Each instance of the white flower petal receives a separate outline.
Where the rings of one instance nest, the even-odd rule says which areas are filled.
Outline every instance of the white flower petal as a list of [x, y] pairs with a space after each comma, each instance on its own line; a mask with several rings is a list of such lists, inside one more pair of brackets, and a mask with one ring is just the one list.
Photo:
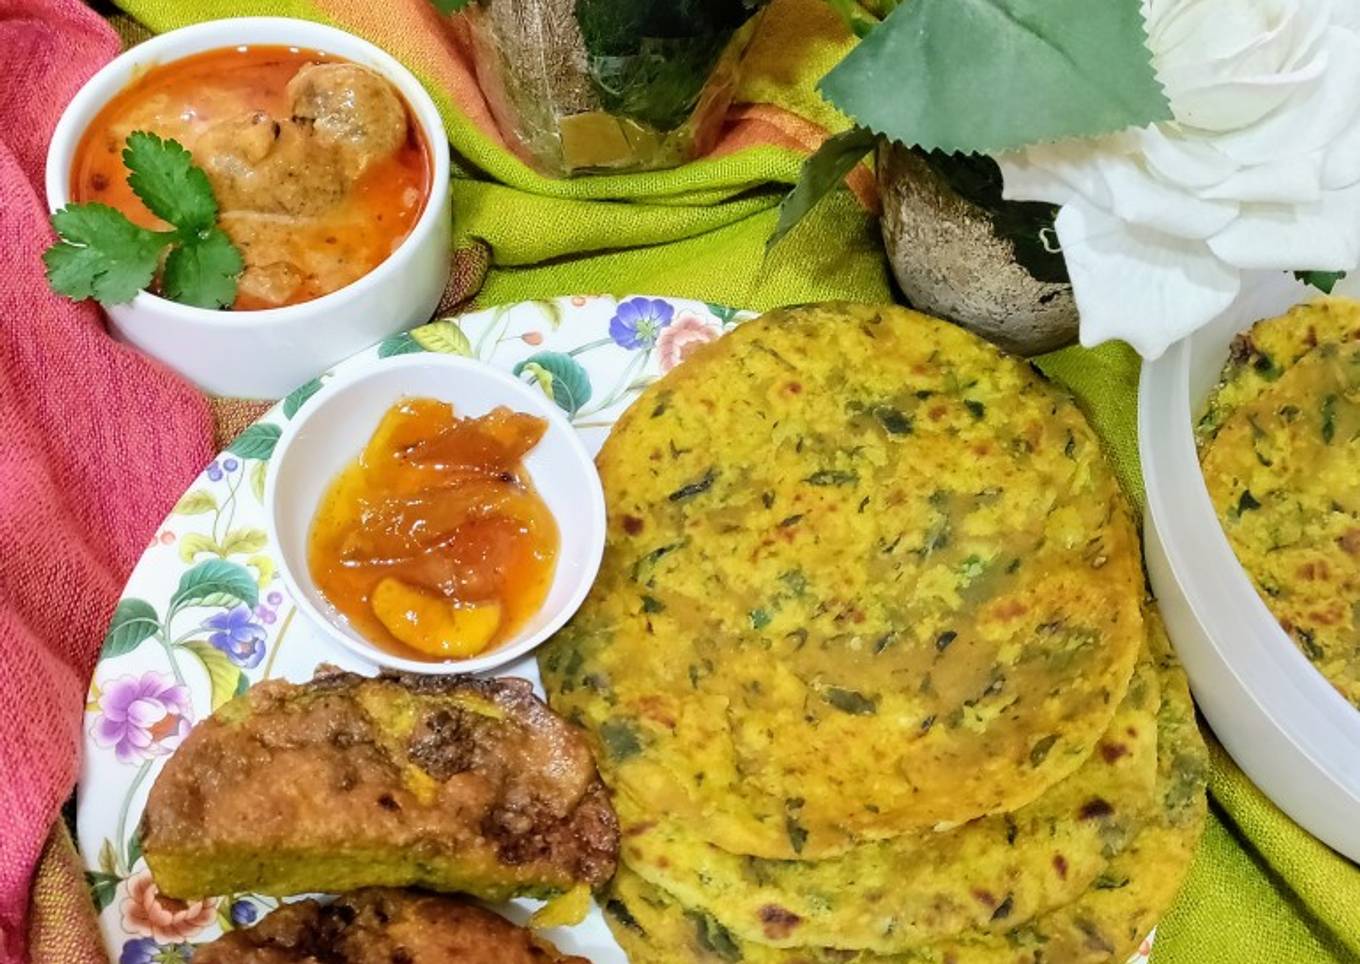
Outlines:
[[1130, 223], [1185, 238], [1204, 239], [1222, 230], [1237, 216], [1238, 206], [1230, 201], [1202, 200], [1152, 175], [1129, 160], [1121, 157], [1107, 158], [1097, 158], [1097, 164], [1107, 184], [1113, 201], [1110, 213]]
[[[1178, 121], [1212, 132], [1231, 131], [1260, 121], [1296, 92], [1299, 87], [1317, 80], [1326, 66], [1321, 40], [1327, 22], [1300, 16], [1297, 4], [1277, 11], [1263, 11], [1260, 4], [1245, 4], [1232, 0], [1233, 13], [1205, 29], [1176, 51], [1158, 50], [1155, 59], [1158, 77], [1163, 83]], [[1233, 38], [1225, 47], [1222, 38]]]
[[1146, 128], [1137, 132], [1141, 148], [1149, 168], [1168, 181], [1194, 189], [1202, 189], [1226, 180], [1238, 171], [1239, 165], [1218, 151], [1211, 141], [1195, 136], [1183, 136], [1177, 125], [1167, 124]]
[[1218, 137], [1215, 144], [1229, 157], [1244, 165], [1254, 165], [1269, 162], [1282, 156], [1308, 154], [1323, 149], [1355, 123], [1360, 115], [1360, 35], [1331, 27], [1325, 36], [1327, 69], [1317, 82], [1298, 92], [1259, 124]]
[[1286, 158], [1273, 162], [1242, 169], [1214, 186], [1201, 190], [1198, 196], [1208, 199], [1229, 199], [1241, 202], [1299, 204], [1316, 202], [1322, 195], [1322, 158], [1320, 153], [1296, 158]]
[[1307, 205], [1244, 205], [1240, 218], [1209, 240], [1209, 247], [1226, 263], [1245, 270], [1278, 269], [1335, 271], [1353, 269], [1360, 260], [1360, 188], [1346, 192], [1328, 192], [1320, 202]]
[[1081, 194], [1050, 170], [1031, 163], [1026, 152], [1020, 151], [999, 155], [995, 159], [1003, 175], [1003, 199], [1015, 201], [1043, 201], [1060, 205], [1080, 200]]
[[1136, 150], [1136, 139], [1118, 135], [1103, 138], [1083, 140], [1073, 139], [1050, 144], [1035, 145], [1004, 156], [1003, 174], [1008, 170], [1014, 172], [1014, 183], [1009, 175], [1005, 180], [1003, 198], [1010, 200], [1036, 200], [1062, 204], [1074, 197], [1082, 197], [1106, 208], [1112, 203], [1105, 179], [1091, 161], [1095, 157], [1107, 154], [1119, 154]]
[[1056, 225], [1079, 311], [1081, 343], [1089, 347], [1113, 339], [1124, 339], [1146, 358], [1157, 358], [1173, 342], [1213, 319], [1230, 305], [1240, 289], [1240, 274], [1214, 257], [1204, 243], [1132, 227], [1090, 206], [1075, 203], [1060, 210]]
[[[1349, 187], [1360, 181], [1360, 118], [1358, 118], [1329, 146], [1321, 173], [1321, 184], [1328, 189], [1339, 189]], [[1360, 2], [1355, 5], [1360, 9]]]

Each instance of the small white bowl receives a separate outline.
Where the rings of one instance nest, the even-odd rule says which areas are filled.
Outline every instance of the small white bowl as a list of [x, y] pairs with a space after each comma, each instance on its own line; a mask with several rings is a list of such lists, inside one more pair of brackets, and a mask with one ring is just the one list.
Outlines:
[[1354, 860], [1360, 858], [1360, 714], [1328, 683], [1279, 626], [1234, 554], [1213, 507], [1199, 466], [1193, 427], [1227, 359], [1232, 338], [1257, 321], [1279, 315], [1316, 294], [1281, 274], [1256, 279], [1222, 318], [1172, 347], [1161, 359], [1143, 364], [1139, 395], [1139, 444], [1147, 496], [1146, 551], [1149, 575], [1173, 642], [1191, 679], [1197, 703], [1225, 747], [1250, 778], [1293, 819], [1324, 842]]
[[353, 283], [320, 299], [281, 308], [239, 312], [211, 310], [182, 305], [143, 291], [130, 302], [107, 309], [115, 334], [214, 394], [250, 398], [278, 398], [324, 369], [391, 334], [428, 320], [438, 304], [450, 274], [452, 234], [447, 135], [433, 101], [413, 75], [382, 49], [342, 30], [295, 18], [249, 17], [210, 21], [162, 34], [132, 48], [98, 71], [77, 93], [58, 121], [47, 155], [45, 182], [51, 212], [67, 205], [74, 153], [89, 124], [109, 100], [149, 68], [202, 52], [241, 45], [281, 45], [323, 51], [376, 70], [400, 90], [431, 151], [432, 175], [429, 202], [407, 237], [385, 261]]
[[[553, 402], [508, 374], [462, 356], [420, 353], [381, 358], [326, 383], [289, 422], [278, 441], [268, 469], [265, 498], [269, 534], [284, 583], [301, 612], [348, 650], [377, 665], [426, 674], [481, 672], [516, 660], [557, 631], [584, 601], [598, 571], [607, 531], [603, 490], [595, 465], [576, 431]], [[476, 417], [501, 405], [548, 420], [546, 434], [524, 459], [524, 467], [557, 523], [560, 541], [554, 577], [542, 607], [514, 636], [488, 652], [469, 659], [433, 662], [397, 657], [368, 641], [323, 597], [311, 576], [307, 555], [308, 536], [316, 510], [333, 479], [359, 455], [386, 412], [402, 398], [434, 398], [451, 403], [459, 416]]]

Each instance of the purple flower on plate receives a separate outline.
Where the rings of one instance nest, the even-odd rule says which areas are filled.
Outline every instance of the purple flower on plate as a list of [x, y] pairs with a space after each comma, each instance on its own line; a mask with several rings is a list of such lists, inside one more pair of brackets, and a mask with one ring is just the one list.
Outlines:
[[282, 603], [284, 598], [281, 592], [277, 591], [271, 591], [267, 597], [267, 603], [271, 606], [276, 607]]
[[131, 939], [125, 943], [119, 957], [119, 964], [185, 964], [191, 960], [193, 951], [192, 945], [185, 943], [158, 945], [154, 939], [149, 937]]
[[629, 349], [650, 349], [655, 345], [661, 331], [671, 323], [675, 309], [666, 301], [639, 297], [620, 303], [610, 323], [609, 330], [610, 337], [620, 346]]
[[223, 461], [222, 466], [226, 472], [233, 472], [238, 468], [239, 464], [235, 458], [228, 458]]
[[252, 620], [253, 613], [247, 605], [241, 605], [232, 609], [215, 614], [205, 621], [204, 627], [215, 630], [209, 637], [209, 642], [228, 656], [233, 663], [244, 668], [253, 668], [262, 661], [265, 651], [266, 632], [263, 626]]
[[238, 899], [230, 905], [230, 917], [233, 924], [238, 927], [245, 927], [254, 923], [258, 917], [258, 910], [255, 904], [248, 900]]
[[206, 473], [209, 479], [214, 482], [220, 481], [223, 477], [223, 472], [218, 462], [213, 460], [206, 469]]
[[100, 709], [92, 733], [96, 745], [115, 748], [115, 757], [122, 763], [136, 763], [152, 757], [168, 755], [179, 745], [191, 728], [191, 707], [188, 689], [162, 674], [150, 670], [140, 676], [122, 676], [104, 684], [98, 703]]

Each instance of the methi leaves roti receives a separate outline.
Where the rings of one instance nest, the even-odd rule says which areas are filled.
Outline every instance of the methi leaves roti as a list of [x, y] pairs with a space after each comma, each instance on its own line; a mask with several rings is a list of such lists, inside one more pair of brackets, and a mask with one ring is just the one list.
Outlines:
[[773, 311], [701, 350], [642, 394], [618, 423], [598, 458], [610, 516], [605, 562], [588, 603], [540, 657], [551, 703], [590, 732], [607, 782], [657, 811], [675, 814], [730, 852], [785, 859], [822, 857], [873, 840], [1018, 809], [1082, 766], [1123, 698], [1141, 641], [1141, 569], [1134, 525], [1098, 442], [1074, 402], [1026, 365], [952, 325], [899, 308], [830, 305]]
[[893, 952], [969, 930], [1005, 932], [1043, 912], [1075, 900], [1105, 871], [1110, 857], [1122, 850], [1152, 809], [1157, 766], [1157, 713], [1161, 700], [1157, 666], [1145, 648], [1125, 699], [1091, 757], [1076, 772], [1015, 813], [983, 817], [947, 832], [923, 831], [858, 846], [842, 855], [820, 861], [775, 861], [732, 854], [707, 844], [680, 819], [653, 812], [622, 794], [614, 795], [624, 837], [622, 858], [633, 871], [695, 910], [704, 912], [739, 938], [778, 946], [819, 945]]
[[691, 908], [623, 866], [610, 886], [604, 909], [610, 927], [634, 964], [746, 962], [750, 964], [1052, 964], [1124, 964], [1175, 897], [1189, 866], [1205, 820], [1207, 759], [1196, 725], [1185, 676], [1167, 649], [1159, 655], [1162, 701], [1158, 716], [1158, 764], [1156, 803], [1150, 818], [1129, 845], [1114, 858], [1086, 892], [1072, 902], [1001, 934], [975, 932], [894, 954], [815, 947], [779, 948], [743, 940], [706, 913]]
[[[1253, 327], [1236, 353], [1271, 359], [1268, 365], [1231, 362], [1211, 403], [1212, 433], [1203, 440], [1201, 458], [1206, 486], [1231, 546], [1268, 606], [1295, 644], [1344, 697], [1360, 708], [1360, 305], [1336, 301], [1304, 307]], [[1262, 355], [1263, 345], [1275, 345], [1275, 355]]]

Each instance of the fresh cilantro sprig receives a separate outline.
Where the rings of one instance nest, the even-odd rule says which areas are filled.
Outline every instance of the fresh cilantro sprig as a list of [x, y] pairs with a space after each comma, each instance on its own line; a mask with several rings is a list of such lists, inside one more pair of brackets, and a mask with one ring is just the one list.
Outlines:
[[160, 269], [162, 293], [167, 298], [188, 305], [213, 309], [227, 307], [235, 300], [237, 278], [245, 266], [239, 252], [217, 223], [218, 205], [206, 174], [194, 164], [188, 151], [177, 142], [142, 130], [129, 135], [123, 155], [130, 187], [151, 212], [174, 227], [169, 231], [155, 231], [136, 225], [115, 208], [99, 203], [68, 204], [51, 217], [60, 240], [43, 253], [48, 281], [54, 292], [76, 300], [92, 298], [105, 305], [125, 303], [151, 285]]

